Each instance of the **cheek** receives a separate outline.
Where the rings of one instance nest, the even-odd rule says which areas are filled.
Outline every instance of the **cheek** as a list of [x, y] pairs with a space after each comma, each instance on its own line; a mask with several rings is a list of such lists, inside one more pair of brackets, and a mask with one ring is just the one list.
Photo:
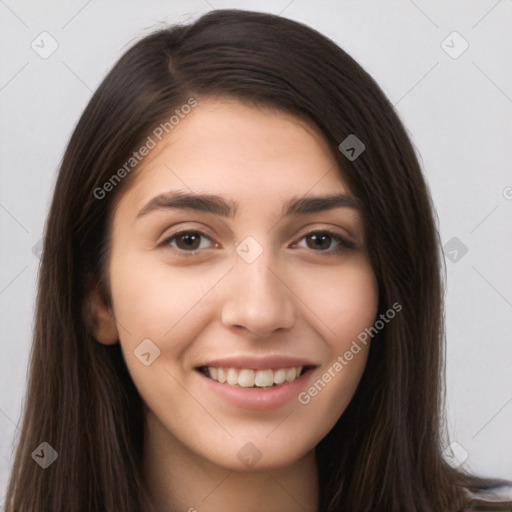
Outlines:
[[361, 258], [335, 270], [324, 268], [301, 280], [303, 287], [302, 296], [307, 297], [307, 306], [314, 313], [317, 330], [321, 332], [328, 348], [329, 358], [318, 373], [318, 377], [306, 391], [301, 404], [311, 409], [311, 415], [324, 418], [326, 432], [331, 428], [348, 404], [356, 389], [365, 367], [370, 346], [369, 339], [366, 343], [359, 341], [358, 336], [374, 324], [378, 306], [378, 286], [370, 265]]
[[[210, 291], [218, 284], [229, 269], [229, 265], [205, 266], [201, 270], [193, 266], [171, 266], [163, 260], [157, 260], [136, 252], [116, 258], [116, 263], [111, 269], [110, 276], [113, 304], [117, 322], [121, 349], [129, 372], [140, 393], [151, 407], [157, 407], [162, 399], [161, 390], [164, 389], [169, 404], [182, 395], [182, 389], [173, 376], [181, 382], [186, 373], [187, 351], [211, 320], [214, 313], [208, 299]], [[150, 355], [148, 367], [144, 363], [143, 355], [149, 351]], [[156, 395], [154, 390], [160, 390]]]
[[337, 352], [344, 350], [345, 345], [367, 327], [373, 324], [378, 306], [378, 287], [371, 267], [360, 255], [343, 265], [319, 267], [310, 272], [304, 272], [294, 278], [294, 289], [301, 300], [311, 312], [311, 322], [316, 326], [330, 347]]
[[179, 332], [182, 321], [190, 316], [201, 314], [202, 310], [201, 301], [222, 277], [225, 269], [214, 266], [210, 267], [204, 266], [201, 270], [191, 267], [181, 267], [168, 265], [161, 261], [155, 262], [154, 258], [145, 258], [139, 254], [118, 259], [110, 274], [113, 303], [117, 321], [121, 327], [120, 332], [121, 340], [132, 344], [145, 338], [163, 340], [173, 329]]
[[[210, 313], [204, 299], [210, 290], [222, 277], [222, 268], [208, 267], [201, 271], [192, 267], [179, 267], [166, 264], [164, 260], [156, 260], [137, 252], [113, 259], [116, 263], [111, 267], [110, 276], [113, 303], [118, 329], [121, 347], [128, 370], [139, 392], [151, 410], [158, 410], [165, 404], [173, 409], [173, 422], [179, 422], [181, 417], [193, 414], [195, 402], [184, 405], [182, 384], [184, 372], [183, 364], [184, 356], [192, 341], [198, 337], [208, 321]], [[138, 357], [145, 352], [150, 353], [148, 366]]]

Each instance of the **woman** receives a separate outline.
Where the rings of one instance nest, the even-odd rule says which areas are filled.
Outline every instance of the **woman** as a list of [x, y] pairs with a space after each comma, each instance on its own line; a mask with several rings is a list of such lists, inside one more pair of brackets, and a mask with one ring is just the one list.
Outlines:
[[443, 312], [440, 250], [429, 192], [408, 137], [392, 106], [371, 77], [339, 47], [318, 33], [295, 22], [267, 14], [230, 10], [211, 12], [190, 25], [160, 30], [137, 43], [121, 58], [93, 96], [71, 138], [62, 163], [45, 232], [28, 394], [22, 431], [6, 501], [6, 511], [50, 510], [161, 511], [165, 510], [368, 511], [461, 511], [470, 508], [471, 493], [505, 483], [473, 477], [448, 465], [441, 454], [447, 443], [442, 428]]

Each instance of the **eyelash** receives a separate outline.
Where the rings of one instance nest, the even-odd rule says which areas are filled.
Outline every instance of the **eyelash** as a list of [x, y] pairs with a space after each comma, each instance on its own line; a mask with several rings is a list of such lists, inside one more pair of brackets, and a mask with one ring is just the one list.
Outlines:
[[[357, 248], [356, 244], [346, 238], [338, 233], [328, 229], [324, 229], [322, 230], [314, 230], [307, 233], [300, 238], [299, 242], [308, 237], [314, 235], [328, 235], [332, 238], [338, 240], [340, 243], [333, 248], [325, 250], [318, 250], [310, 249], [314, 252], [332, 254], [338, 254], [348, 249], [353, 250]], [[170, 242], [182, 235], [189, 234], [197, 235], [212, 240], [206, 233], [196, 230], [182, 230], [163, 240], [158, 246], [163, 248], [167, 248], [170, 246]], [[202, 249], [196, 249], [189, 251], [177, 248], [172, 249], [181, 253], [186, 257], [197, 255]], [[294, 245], [298, 243], [297, 241]]]

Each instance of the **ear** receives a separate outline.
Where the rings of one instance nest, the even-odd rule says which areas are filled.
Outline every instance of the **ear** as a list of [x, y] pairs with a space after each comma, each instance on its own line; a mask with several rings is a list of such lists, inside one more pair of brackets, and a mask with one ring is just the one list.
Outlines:
[[107, 298], [107, 294], [102, 284], [98, 284], [91, 289], [88, 302], [89, 306], [89, 326], [95, 339], [100, 343], [106, 345], [112, 345], [118, 342], [118, 332], [116, 322], [114, 318], [112, 309]]

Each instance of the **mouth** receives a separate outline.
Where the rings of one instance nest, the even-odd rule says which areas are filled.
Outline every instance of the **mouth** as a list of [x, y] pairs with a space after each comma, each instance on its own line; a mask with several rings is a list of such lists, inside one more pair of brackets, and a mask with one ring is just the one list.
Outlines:
[[259, 369], [226, 367], [204, 366], [195, 369], [210, 379], [227, 386], [258, 389], [278, 387], [285, 383], [294, 381], [315, 367], [314, 366], [294, 366], [290, 367]]

